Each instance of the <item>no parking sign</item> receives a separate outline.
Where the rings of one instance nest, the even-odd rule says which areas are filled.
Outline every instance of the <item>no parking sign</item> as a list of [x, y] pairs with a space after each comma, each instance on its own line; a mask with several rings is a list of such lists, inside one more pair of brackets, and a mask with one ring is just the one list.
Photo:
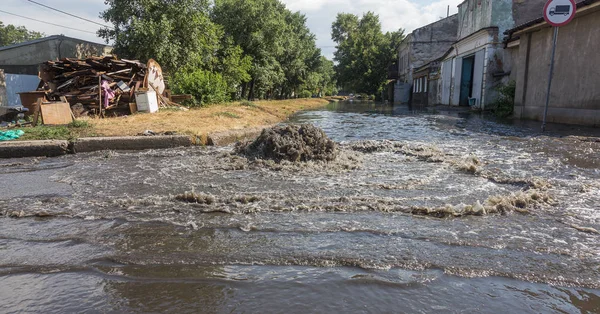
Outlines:
[[575, 16], [577, 6], [575, 0], [549, 0], [545, 5], [543, 14], [546, 22], [554, 27], [554, 31], [550, 69], [546, 99], [546, 103], [543, 118], [542, 131], [545, 131], [549, 104], [550, 102], [550, 96], [553, 77], [555, 56], [556, 52], [556, 47], [558, 36], [558, 31], [559, 27], [564, 26], [571, 22]]

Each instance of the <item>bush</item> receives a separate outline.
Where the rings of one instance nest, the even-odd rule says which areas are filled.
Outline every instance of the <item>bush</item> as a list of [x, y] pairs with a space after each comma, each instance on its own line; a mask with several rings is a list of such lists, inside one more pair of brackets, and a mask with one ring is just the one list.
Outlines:
[[374, 95], [369, 95], [369, 100], [373, 100], [372, 101], [376, 100], [376, 96]]
[[309, 90], [305, 90], [299, 93], [299, 98], [311, 98], [312, 96], [312, 92], [308, 91]]
[[494, 108], [493, 110], [496, 116], [501, 117], [509, 117], [514, 111], [514, 102], [516, 87], [516, 81], [511, 81], [507, 84], [502, 84], [495, 89], [499, 92], [498, 98], [494, 101], [492, 105]]
[[191, 106], [203, 106], [209, 104], [220, 103], [225, 102], [230, 100], [227, 83], [221, 74], [199, 69], [188, 71], [181, 71], [173, 75], [172, 82], [174, 92], [178, 94], [191, 94], [195, 100], [191, 103], [186, 103]]

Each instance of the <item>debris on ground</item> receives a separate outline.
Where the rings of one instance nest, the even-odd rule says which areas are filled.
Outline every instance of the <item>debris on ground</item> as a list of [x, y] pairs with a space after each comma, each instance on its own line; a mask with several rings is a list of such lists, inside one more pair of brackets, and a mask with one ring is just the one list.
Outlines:
[[332, 140], [328, 138], [324, 131], [310, 124], [293, 125], [277, 126], [272, 128], [264, 129], [261, 134], [254, 142], [237, 144], [236, 153], [243, 155], [251, 159], [255, 159], [272, 160], [276, 162], [288, 161], [293, 162], [322, 161], [332, 161], [336, 159], [338, 152], [337, 145]]
[[[136, 93], [156, 89], [148, 83], [148, 75], [152, 69], [145, 64], [135, 60], [118, 59], [114, 56], [106, 56], [102, 57], [91, 57], [84, 59], [65, 58], [58, 61], [47, 61], [41, 65], [40, 78], [50, 100], [57, 100], [63, 97], [73, 106], [78, 106], [76, 112], [80, 115], [86, 115], [90, 113], [97, 114], [102, 110], [113, 111], [121, 111], [127, 114], [131, 112], [130, 104], [136, 103]], [[177, 106], [163, 95], [164, 91], [164, 82], [157, 92], [157, 100], [161, 107]], [[150, 63], [155, 67], [156, 62]], [[158, 74], [162, 77], [162, 71]]]
[[17, 139], [24, 135], [24, 132], [21, 130], [9, 130], [5, 131], [0, 131], [0, 141], [8, 141]]

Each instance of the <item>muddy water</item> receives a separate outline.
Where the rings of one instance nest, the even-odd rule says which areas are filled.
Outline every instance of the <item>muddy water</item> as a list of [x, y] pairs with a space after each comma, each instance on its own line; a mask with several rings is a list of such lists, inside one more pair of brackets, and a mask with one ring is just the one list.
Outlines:
[[[0, 205], [0, 312], [87, 312], [320, 313], [331, 312], [382, 313], [541, 312], [600, 313], [600, 146], [598, 130], [551, 125], [551, 132], [540, 135], [538, 123], [506, 123], [456, 110], [418, 110], [372, 104], [340, 103], [323, 110], [302, 113], [293, 122], [310, 122], [320, 127], [339, 144], [340, 155], [336, 162], [299, 164], [250, 161], [233, 153], [233, 147], [176, 149], [168, 151], [106, 152], [49, 159], [0, 160], [0, 179], [4, 182]], [[182, 201], [185, 194], [194, 196], [195, 203]]]

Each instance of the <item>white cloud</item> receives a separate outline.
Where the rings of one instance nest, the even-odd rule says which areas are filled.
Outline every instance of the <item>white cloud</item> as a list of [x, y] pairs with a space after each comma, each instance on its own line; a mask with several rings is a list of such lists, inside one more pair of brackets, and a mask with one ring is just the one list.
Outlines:
[[306, 15], [308, 19], [307, 23], [311, 30], [317, 37], [317, 43], [326, 57], [333, 58], [334, 44], [330, 37], [331, 25], [334, 21], [338, 12], [350, 13], [358, 15], [371, 11], [379, 15], [383, 31], [393, 31], [403, 28], [407, 34], [415, 29], [436, 21], [446, 16], [448, 7], [450, 5], [450, 14], [456, 13], [458, 4], [463, 0], [439, 0], [427, 1], [405, 0], [360, 0], [356, 1], [346, 0], [311, 0], [307, 1], [295, 0], [282, 0], [291, 10], [300, 11]]

